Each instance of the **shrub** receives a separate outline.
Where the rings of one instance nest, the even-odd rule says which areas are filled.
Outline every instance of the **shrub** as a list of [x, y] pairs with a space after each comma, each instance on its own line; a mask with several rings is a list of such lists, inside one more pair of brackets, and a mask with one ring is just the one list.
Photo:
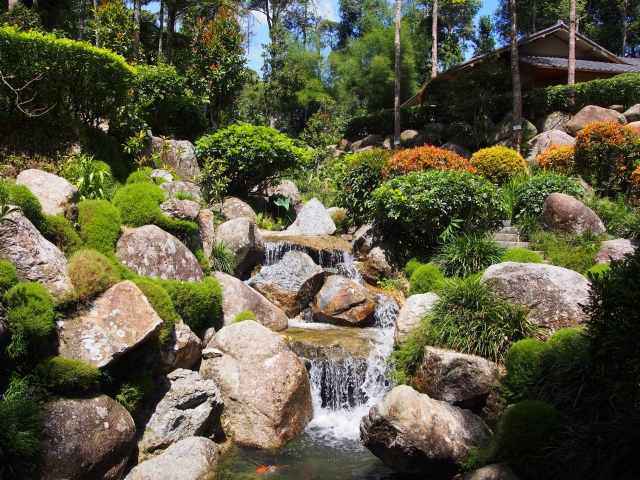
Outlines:
[[609, 264], [597, 264], [585, 270], [584, 275], [589, 279], [590, 279], [595, 276], [601, 276], [606, 272], [608, 272], [611, 268]]
[[473, 154], [470, 160], [470, 164], [477, 170], [477, 174], [482, 176], [497, 184], [502, 184], [518, 174], [522, 174], [527, 172], [527, 164], [524, 158], [517, 152], [510, 148], [502, 146], [495, 146], [479, 150]]
[[149, 173], [143, 169], [131, 173], [128, 177], [126, 181], [126, 185], [129, 185], [139, 183], [154, 183], [154, 179], [150, 177]]
[[521, 248], [514, 248], [506, 251], [500, 260], [503, 262], [534, 263], [540, 264], [544, 263], [544, 259], [537, 253], [529, 249]]
[[568, 236], [554, 235], [544, 232], [536, 232], [530, 236], [530, 247], [533, 249], [543, 251], [545, 257], [551, 264], [576, 271], [582, 274], [593, 265], [595, 256], [601, 248], [601, 241], [591, 235], [586, 234], [582, 236]]
[[427, 169], [452, 170], [466, 171], [470, 173], [476, 173], [476, 169], [471, 165], [467, 159], [454, 152], [428, 145], [408, 149], [400, 150], [388, 159], [387, 165], [382, 170], [383, 179], [386, 181], [390, 178], [406, 174], [413, 171], [422, 171]]
[[531, 387], [535, 385], [539, 377], [540, 354], [548, 348], [547, 344], [537, 339], [530, 338], [521, 340], [512, 345], [504, 360], [504, 364], [508, 374], [504, 377], [503, 385], [511, 402], [529, 398], [531, 394]]
[[106, 255], [112, 254], [115, 250], [115, 246], [121, 232], [120, 228], [122, 221], [118, 209], [106, 200], [84, 200], [78, 204], [79, 213], [78, 216], [78, 223], [80, 227], [80, 236], [85, 243], [85, 247], [97, 250]]
[[37, 197], [24, 185], [13, 184], [9, 188], [9, 201], [20, 208], [27, 219], [39, 230], [45, 222], [45, 218], [42, 210], [42, 206]]
[[126, 376], [122, 381], [118, 383], [116, 389], [115, 400], [127, 409], [130, 413], [134, 413], [139, 409], [144, 398], [152, 393], [154, 389], [154, 381], [149, 375], [143, 372], [135, 372]]
[[463, 278], [471, 274], [476, 273], [500, 261], [506, 249], [493, 240], [477, 235], [462, 234], [450, 237], [440, 246], [432, 259], [433, 263], [441, 268], [445, 275], [450, 276], [455, 276]]
[[235, 253], [230, 250], [225, 242], [220, 242], [214, 241], [212, 244], [212, 250], [209, 257], [210, 267], [212, 271], [218, 271], [232, 275], [234, 272], [237, 266]]
[[338, 205], [346, 209], [355, 220], [366, 221], [370, 216], [372, 192], [382, 184], [382, 171], [391, 155], [389, 151], [382, 149], [375, 149], [370, 151], [344, 156], [339, 159], [336, 165], [335, 175], [338, 192]]
[[74, 287], [73, 294], [76, 300], [83, 302], [106, 290], [118, 282], [118, 276], [111, 261], [102, 254], [94, 250], [81, 250], [72, 256], [68, 264], [67, 270], [72, 283]]
[[497, 229], [501, 224], [505, 213], [499, 190], [489, 182], [467, 172], [431, 170], [422, 172], [416, 172], [389, 180], [373, 192], [372, 200], [373, 214], [376, 222], [389, 234], [404, 238], [417, 244], [430, 245], [435, 244], [439, 236], [453, 224], [459, 224], [461, 233], [474, 233], [480, 235]]
[[47, 344], [49, 335], [54, 331], [54, 315], [53, 298], [44, 286], [38, 283], [26, 282], [28, 283], [19, 283], [5, 293], [5, 301], [8, 311], [8, 319], [11, 336], [11, 342], [7, 348], [8, 355], [14, 358], [27, 355], [34, 357], [40, 356]]
[[351, 222], [344, 210], [339, 209], [332, 213], [331, 217], [335, 225], [338, 232], [346, 233], [351, 225]]
[[546, 149], [535, 158], [535, 167], [541, 170], [565, 174], [568, 174], [572, 172], [574, 165], [574, 157], [575, 149], [574, 145], [561, 145], [553, 144]]
[[44, 215], [44, 221], [41, 227], [41, 232], [44, 237], [55, 245], [66, 255], [70, 255], [82, 248], [82, 241], [68, 220], [60, 216]]
[[17, 271], [14, 265], [8, 261], [0, 259], [0, 297], [2, 297], [5, 293], [7, 291], [19, 282]]
[[48, 358], [40, 362], [35, 369], [35, 374], [45, 391], [58, 393], [76, 390], [88, 390], [101, 380], [103, 375], [101, 371], [91, 363], [76, 359], [57, 356], [56, 357]]
[[640, 238], [640, 211], [636, 209], [632, 209], [626, 206], [623, 199], [620, 195], [614, 200], [593, 196], [585, 200], [584, 203], [595, 212], [605, 225], [608, 234], [621, 238], [634, 239]]
[[163, 280], [159, 281], [170, 296], [176, 310], [186, 324], [193, 330], [211, 327], [218, 318], [221, 310], [222, 290], [220, 285], [217, 280], [211, 277], [207, 277], [203, 282], [182, 282], [174, 280]]
[[515, 211], [516, 217], [529, 216], [537, 217], [541, 214], [543, 205], [547, 197], [553, 193], [562, 193], [570, 195], [578, 199], [582, 199], [584, 192], [583, 188], [573, 179], [554, 173], [544, 173], [533, 177], [528, 182], [517, 187], [515, 193], [516, 198]]
[[410, 286], [409, 295], [420, 294], [428, 292], [432, 292], [438, 289], [444, 280], [444, 276], [441, 270], [435, 265], [430, 265], [421, 265], [414, 270], [410, 278]]
[[416, 257], [411, 257], [407, 262], [403, 270], [409, 279], [412, 276], [416, 269], [426, 264], [422, 261], [422, 258]]
[[255, 126], [240, 122], [213, 134], [204, 136], [196, 141], [197, 156], [202, 159], [209, 157], [215, 162], [223, 163], [226, 167], [226, 173], [230, 181], [227, 188], [227, 193], [231, 195], [245, 195], [255, 187], [259, 189], [264, 187], [274, 180], [286, 170], [302, 166], [307, 160], [309, 155], [306, 150], [296, 146], [290, 138], [274, 129], [267, 127]]
[[170, 296], [160, 283], [151, 279], [138, 277], [132, 280], [143, 293], [152, 307], [164, 322], [164, 325], [159, 338], [161, 344], [164, 344], [169, 337], [174, 325], [180, 322], [180, 318], [176, 311]]
[[240, 322], [249, 320], [254, 321], [258, 321], [258, 320], [253, 311], [249, 310], [244, 310], [237, 314], [238, 315], [234, 318], [233, 323], [238, 323]]
[[631, 128], [616, 122], [599, 122], [588, 125], [576, 135], [574, 171], [595, 189], [605, 196], [612, 196], [616, 193], [630, 194], [632, 184], [631, 175], [640, 157], [636, 144], [639, 138], [638, 132]]

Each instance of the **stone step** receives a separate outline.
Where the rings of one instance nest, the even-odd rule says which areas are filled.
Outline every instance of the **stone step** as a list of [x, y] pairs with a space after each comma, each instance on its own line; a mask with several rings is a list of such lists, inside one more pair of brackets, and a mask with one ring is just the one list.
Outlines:
[[504, 241], [496, 240], [496, 243], [508, 249], [519, 248], [528, 248], [529, 246], [529, 242], [525, 242], [523, 241], [519, 242], [511, 241]]
[[499, 233], [495, 235], [494, 235], [493, 239], [497, 241], [514, 242], [520, 241], [519, 240], [519, 235], [517, 234], [511, 234]]
[[506, 227], [511, 227], [511, 220], [504, 220], [503, 222], [503, 226]]
[[503, 227], [502, 229], [498, 231], [498, 233], [503, 234], [519, 234], [519, 231], [517, 227]]

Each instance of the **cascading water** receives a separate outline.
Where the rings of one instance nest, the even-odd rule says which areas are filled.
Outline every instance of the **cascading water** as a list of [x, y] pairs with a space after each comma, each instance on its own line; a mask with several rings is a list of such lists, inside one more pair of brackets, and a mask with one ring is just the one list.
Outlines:
[[[290, 242], [268, 242], [264, 242], [265, 257], [264, 266], [272, 265], [280, 261], [286, 252], [291, 251], [298, 251], [306, 253], [311, 256], [318, 265], [323, 268], [335, 268], [340, 264], [350, 260], [345, 260], [346, 256], [350, 256], [350, 253], [339, 250], [313, 250], [303, 245]], [[353, 263], [353, 257], [351, 257], [351, 263]]]

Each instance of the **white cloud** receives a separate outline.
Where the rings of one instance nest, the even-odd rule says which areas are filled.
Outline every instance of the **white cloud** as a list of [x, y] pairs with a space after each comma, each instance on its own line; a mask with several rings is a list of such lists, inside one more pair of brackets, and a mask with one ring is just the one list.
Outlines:
[[337, 3], [333, 0], [320, 0], [318, 8], [318, 13], [323, 17], [329, 20], [333, 21], [337, 21], [340, 19], [336, 13], [339, 9]]

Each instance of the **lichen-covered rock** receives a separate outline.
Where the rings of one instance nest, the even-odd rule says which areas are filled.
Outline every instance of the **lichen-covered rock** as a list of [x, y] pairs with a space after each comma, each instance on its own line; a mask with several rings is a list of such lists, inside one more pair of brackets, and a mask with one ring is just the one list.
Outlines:
[[191, 196], [193, 201], [200, 203], [202, 201], [202, 197], [200, 189], [198, 186], [190, 182], [178, 181], [171, 182], [163, 183], [159, 186], [163, 190], [166, 199], [173, 198], [180, 192]]
[[61, 251], [42, 236], [36, 228], [19, 210], [7, 215], [4, 223], [0, 224], [0, 257], [12, 263], [16, 268], [19, 280], [25, 282], [37, 282], [43, 284], [54, 296], [59, 297], [72, 288], [71, 282], [67, 274], [67, 260]]
[[314, 319], [324, 323], [334, 323], [342, 325], [363, 326], [368, 324], [373, 318], [377, 301], [367, 290], [354, 282], [338, 275], [332, 275], [327, 280], [316, 296], [315, 301]]
[[197, 216], [200, 210], [199, 204], [193, 201], [187, 200], [179, 200], [175, 198], [172, 198], [159, 205], [164, 214], [172, 218], [184, 219], [193, 221]]
[[590, 284], [584, 276], [572, 270], [550, 265], [529, 263], [505, 262], [490, 266], [481, 277], [482, 282], [489, 282], [500, 287], [511, 301], [518, 304], [531, 307], [530, 318], [544, 328], [552, 330], [567, 327], [574, 327], [588, 319], [581, 306], [588, 304]]
[[407, 386], [402, 385], [394, 388], [363, 417], [360, 426], [360, 436], [363, 444], [386, 464], [398, 472], [409, 473], [422, 473], [428, 478], [448, 478], [455, 474], [467, 457], [471, 447], [484, 447], [491, 437], [491, 432], [481, 419], [472, 413], [444, 402], [432, 399], [427, 395], [419, 393]]
[[498, 367], [495, 363], [480, 357], [432, 347], [425, 347], [423, 359], [417, 370], [413, 386], [418, 392], [426, 394], [433, 399], [444, 401], [465, 409], [469, 409], [476, 413], [480, 413], [491, 391], [492, 387], [497, 381], [499, 377]]
[[170, 182], [174, 181], [173, 175], [169, 171], [162, 169], [155, 169], [150, 172], [150, 177], [154, 179], [157, 178], [164, 180], [166, 182]]
[[230, 325], [239, 313], [246, 310], [250, 310], [254, 313], [260, 324], [274, 331], [280, 331], [286, 329], [288, 325], [288, 320], [284, 311], [275, 305], [255, 290], [240, 280], [234, 277], [221, 272], [215, 272], [214, 276], [218, 281], [222, 288], [222, 302], [223, 326]]
[[606, 229], [602, 221], [594, 211], [572, 196], [560, 193], [551, 193], [544, 202], [540, 219], [544, 226], [551, 232], [576, 235], [581, 235], [588, 231], [598, 235], [606, 232]]
[[116, 248], [116, 256], [120, 262], [139, 275], [155, 278], [172, 279], [184, 281], [203, 281], [204, 277], [198, 261], [192, 252], [177, 238], [154, 225], [148, 225], [141, 227], [127, 230], [118, 240]]
[[157, 380], [153, 399], [146, 405], [144, 410], [137, 419], [138, 428], [144, 432], [138, 444], [140, 450], [152, 452], [158, 449], [165, 448], [181, 440], [195, 436], [207, 436], [213, 434], [224, 405], [219, 391], [215, 383], [211, 380], [203, 380], [197, 372], [184, 369], [178, 369], [168, 375]]
[[236, 257], [236, 273], [239, 275], [245, 275], [251, 272], [256, 265], [263, 263], [264, 257], [264, 241], [259, 231], [256, 227], [253, 221], [247, 218], [239, 218], [223, 223], [217, 227], [215, 234], [215, 240], [226, 244], [228, 249], [234, 253]]
[[309, 378], [303, 363], [280, 335], [253, 321], [246, 321], [227, 326], [218, 331], [206, 348], [218, 349], [220, 355], [203, 360], [200, 370], [202, 378], [214, 380], [221, 392], [225, 407], [221, 419], [222, 427], [227, 435], [239, 444], [261, 448], [275, 448], [302, 432], [313, 416]]
[[144, 462], [132, 469], [125, 479], [126, 480], [211, 480], [215, 468], [221, 455], [220, 447], [210, 439], [203, 437], [189, 437], [172, 445], [159, 455]]
[[394, 337], [396, 342], [400, 342], [412, 331], [418, 326], [420, 322], [431, 310], [439, 299], [438, 295], [432, 292], [427, 293], [411, 295], [404, 303], [396, 320], [395, 332]]
[[158, 336], [163, 326], [163, 321], [153, 309], [140, 289], [130, 280], [115, 285], [100, 295], [75, 317], [58, 323], [59, 351], [61, 355], [90, 362], [99, 367], [105, 367], [117, 360], [120, 356], [142, 343]]
[[42, 432], [40, 437], [44, 456], [41, 479], [46, 480], [116, 480], [120, 479], [125, 466], [135, 446], [135, 424], [126, 409], [107, 396], [101, 395], [93, 398], [80, 398], [74, 399], [56, 398], [49, 401], [42, 406], [45, 416]]
[[365, 224], [358, 228], [354, 234], [352, 243], [353, 243], [354, 248], [359, 254], [364, 255], [368, 254], [374, 246], [376, 241], [375, 231], [373, 226], [369, 224]]
[[570, 121], [565, 124], [565, 129], [569, 134], [574, 135], [583, 129], [588, 125], [595, 122], [616, 122], [622, 124], [627, 124], [627, 121], [624, 115], [614, 110], [592, 105], [588, 105], [579, 111]]
[[640, 245], [640, 241], [636, 240], [620, 239], [613, 239], [615, 240], [604, 241], [601, 250], [597, 253], [594, 260], [596, 264], [610, 264], [612, 260], [624, 260], [626, 254], [633, 254]]
[[249, 279], [248, 284], [276, 305], [283, 309], [289, 318], [293, 318], [308, 306], [322, 286], [324, 278], [324, 272], [322, 268], [315, 264], [308, 254], [297, 251], [287, 251], [281, 261], [273, 265], [263, 267], [258, 274]]
[[[513, 119], [513, 114], [510, 112], [488, 133], [487, 142], [488, 146], [497, 145], [510, 146], [511, 142]], [[538, 130], [532, 123], [525, 119], [522, 119], [522, 130], [524, 138], [532, 138], [538, 134]]]
[[564, 131], [558, 130], [552, 130], [550, 131], [546, 131], [537, 135], [527, 142], [526, 147], [527, 154], [526, 159], [529, 164], [533, 164], [535, 161], [537, 156], [552, 145], [575, 145], [575, 139]]
[[199, 230], [196, 241], [208, 258], [211, 254], [215, 236], [214, 223], [213, 224], [214, 215], [212, 211], [208, 209], [201, 209], [196, 218], [196, 222], [198, 225]]
[[41, 204], [44, 213], [50, 215], [57, 215], [65, 212], [65, 207], [78, 199], [78, 189], [65, 179], [56, 175], [36, 169], [23, 170], [16, 178], [16, 183], [25, 186], [37, 197]]
[[189, 180], [200, 176], [200, 172], [193, 144], [185, 140], [166, 140], [160, 137], [150, 136], [144, 149], [143, 154], [150, 158], [152, 154], [160, 155], [161, 162], [174, 170], [179, 177], [184, 180]]
[[227, 221], [239, 218], [247, 218], [255, 222], [257, 216], [256, 214], [249, 204], [238, 198], [234, 197], [226, 197], [220, 207], [222, 213]]
[[313, 198], [304, 205], [298, 214], [296, 219], [286, 230], [287, 234], [294, 235], [308, 235], [313, 236], [332, 235], [337, 230], [331, 217], [322, 204], [318, 199]]
[[366, 282], [372, 285], [377, 285], [378, 280], [387, 277], [391, 277], [395, 271], [391, 265], [388, 252], [379, 247], [373, 247], [366, 257], [359, 271]]
[[624, 112], [623, 114], [628, 122], [630, 123], [640, 121], [640, 104], [635, 104], [625, 111]]
[[175, 324], [168, 339], [166, 341], [162, 348], [158, 362], [159, 371], [166, 374], [180, 368], [187, 369], [191, 368], [201, 357], [202, 343], [198, 337], [192, 332], [188, 325], [182, 324]]
[[401, 144], [405, 147], [409, 147], [410, 148], [416, 146], [415, 141], [418, 137], [420, 135], [418, 131], [410, 129], [409, 130], [405, 130], [401, 132], [400, 137]]
[[539, 132], [545, 132], [555, 130], [565, 131], [565, 127], [566, 123], [570, 121], [572, 117], [571, 113], [560, 111], [554, 111], [539, 118], [534, 121]]

